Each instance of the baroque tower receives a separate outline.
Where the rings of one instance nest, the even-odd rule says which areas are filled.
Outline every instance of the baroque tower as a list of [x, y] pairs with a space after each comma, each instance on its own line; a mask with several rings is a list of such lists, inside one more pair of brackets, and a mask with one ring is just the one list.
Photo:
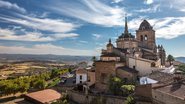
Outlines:
[[139, 29], [137, 30], [136, 31], [136, 36], [138, 43], [139, 41], [139, 46], [143, 48], [146, 48], [152, 50], [156, 47], [155, 36], [155, 31], [154, 31], [152, 26], [150, 25], [148, 21], [144, 20], [143, 21], [140, 25]]

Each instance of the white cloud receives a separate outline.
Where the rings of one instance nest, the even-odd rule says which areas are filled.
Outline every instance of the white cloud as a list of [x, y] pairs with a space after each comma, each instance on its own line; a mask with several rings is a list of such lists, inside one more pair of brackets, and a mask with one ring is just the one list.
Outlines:
[[144, 0], [144, 4], [147, 4], [148, 5], [153, 3], [155, 1], [151, 0]]
[[119, 3], [123, 1], [124, 0], [113, 0], [112, 3]]
[[23, 8], [18, 6], [17, 4], [6, 1], [0, 0], [0, 7], [2, 8], [3, 7], [9, 9], [13, 9], [19, 11], [23, 13], [25, 13], [27, 11]]
[[[185, 35], [185, 28], [184, 30], [185, 24], [185, 17], [164, 17], [166, 18], [151, 19], [147, 19], [147, 20], [153, 27], [156, 32], [156, 36], [157, 38], [161, 38], [170, 39], [178, 37], [178, 36]], [[141, 22], [142, 22], [143, 18], [137, 18], [135, 19], [134, 19], [130, 21], [128, 27], [129, 25], [129, 29], [136, 30], [138, 29]]]
[[85, 21], [89, 23], [95, 24], [107, 27], [118, 26], [123, 25], [123, 18], [126, 12], [125, 11], [123, 8], [116, 7], [112, 7], [103, 3], [98, 0], [82, 0], [77, 3], [74, 2], [71, 4], [63, 2], [55, 2], [55, 4], [51, 4], [53, 5], [49, 7], [45, 7], [48, 9], [48, 8], [52, 10], [54, 12], [63, 15], [71, 16], [72, 17]]
[[53, 34], [56, 39], [70, 38], [74, 38], [79, 36], [79, 34], [73, 33], [65, 33], [61, 34], [63, 33], [59, 34], [60, 33], [56, 34]]
[[[170, 39], [175, 38], [182, 35], [185, 35], [185, 28], [184, 30], [185, 24], [185, 17], [167, 17], [161, 20], [157, 21], [156, 25], [157, 29], [156, 31], [157, 37], [162, 38]], [[158, 24], [160, 25], [157, 25]]]
[[89, 42], [81, 40], [78, 42], [85, 44], [87, 44]]
[[48, 36], [46, 37], [43, 36], [43, 34], [35, 32], [26, 32], [25, 34], [21, 35], [14, 35], [17, 33], [15, 31], [7, 29], [1, 29], [0, 27], [0, 39], [3, 40], [9, 40], [24, 41], [53, 41], [54, 39]]
[[185, 11], [185, 0], [168, 0], [170, 1], [166, 1], [165, 0], [166, 4], [170, 4], [169, 3], [173, 5], [174, 8], [182, 12], [185, 12], [184, 9]]
[[160, 5], [161, 4], [157, 4], [152, 7], [145, 9], [135, 10], [136, 12], [145, 13], [154, 13], [161, 10], [159, 9]]
[[65, 48], [61, 46], [56, 46], [52, 44], [37, 44], [39, 45], [35, 45], [29, 48], [28, 47], [20, 46], [0, 46], [0, 51], [1, 49], [0, 53], [16, 54], [49, 54], [64, 55], [80, 55], [84, 56], [97, 55], [97, 52], [92, 50], [79, 50], [67, 48]]
[[49, 36], [45, 36], [45, 35], [39, 32], [26, 32], [25, 30], [23, 34], [20, 34], [18, 35], [16, 30], [4, 29], [0, 28], [0, 39], [3, 40], [9, 40], [24, 41], [30, 41], [34, 42], [37, 41], [41, 42], [50, 41], [61, 40], [59, 39], [70, 38], [77, 37], [80, 35], [73, 33], [68, 33], [64, 34], [60, 33], [54, 34], [49, 34]]
[[128, 28], [135, 31], [136, 30], [138, 29], [141, 22], [142, 22], [143, 18], [146, 18], [144, 17], [138, 17], [140, 18], [135, 18], [130, 21], [128, 21]]
[[101, 38], [101, 35], [99, 34], [92, 34], [93, 38], [97, 40], [97, 39]]
[[[5, 35], [2, 37], [1, 35], [0, 39], [8, 40], [27, 41], [52, 41], [59, 40], [65, 38], [74, 38], [79, 36], [80, 35], [72, 32], [72, 31], [78, 28], [80, 25], [68, 22], [63, 21], [62, 19], [58, 19], [42, 18], [43, 19], [39, 18], [26, 16], [24, 16], [20, 14], [16, 14], [21, 18], [7, 17], [6, 16], [0, 17], [0, 19], [4, 21], [11, 22], [25, 26], [33, 29], [40, 30], [44, 31], [51, 32], [47, 37], [46, 34], [42, 34], [41, 32], [25, 32], [27, 31], [23, 29], [24, 30], [24, 34], [17, 35], [16, 32], [16, 31], [11, 30], [7, 29], [9, 30], [6, 29], [6, 31], [11, 31], [15, 33], [10, 35], [7, 34], [1, 33]], [[21, 29], [16, 29], [19, 31], [23, 30]], [[4, 30], [3, 32], [5, 32]]]
[[185, 0], [149, 0], [145, 0], [144, 3], [147, 4], [147, 1], [150, 5], [150, 1], [154, 1], [152, 2], [152, 6], [154, 4], [161, 4], [161, 8], [162, 6], [165, 11], [165, 9], [170, 10], [177, 10], [181, 12], [185, 12], [185, 5], [184, 7], [185, 3]]
[[62, 32], [62, 33], [66, 32], [70, 32], [74, 30], [79, 27], [79, 25], [72, 23], [63, 21], [62, 19], [51, 19], [47, 18], [39, 19], [41, 18], [32, 17], [24, 16], [19, 14], [19, 15], [22, 19], [15, 18], [5, 17], [0, 17], [1, 20], [2, 18], [2, 20], [15, 23], [29, 27], [40, 30], [54, 32]]

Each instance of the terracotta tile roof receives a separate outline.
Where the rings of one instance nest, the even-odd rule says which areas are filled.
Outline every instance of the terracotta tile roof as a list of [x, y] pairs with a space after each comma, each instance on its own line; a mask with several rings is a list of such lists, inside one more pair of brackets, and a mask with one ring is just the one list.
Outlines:
[[87, 70], [85, 69], [78, 69], [77, 71], [76, 69], [76, 74], [87, 74]]
[[185, 100], [185, 84], [183, 83], [172, 83], [172, 84], [156, 89], [156, 90], [161, 92], [171, 94], [169, 95], [174, 96], [182, 99]]
[[174, 78], [178, 77], [182, 79], [185, 79], [185, 76], [182, 74], [174, 74], [166, 73], [158, 71], [154, 71], [156, 72], [153, 72], [147, 76], [148, 78], [158, 81], [158, 84], [166, 84], [173, 83], [174, 82]]
[[172, 74], [162, 72], [156, 71], [152, 73], [147, 76], [147, 77], [157, 81], [160, 83], [169, 83], [173, 82], [173, 79], [174, 75]]
[[36, 102], [42, 103], [43, 104], [48, 103], [61, 98], [62, 96], [60, 93], [54, 90], [50, 89], [46, 89], [46, 90], [39, 91], [30, 93], [25, 95], [26, 96], [24, 97], [32, 100], [36, 100], [34, 101], [33, 102], [37, 101]]

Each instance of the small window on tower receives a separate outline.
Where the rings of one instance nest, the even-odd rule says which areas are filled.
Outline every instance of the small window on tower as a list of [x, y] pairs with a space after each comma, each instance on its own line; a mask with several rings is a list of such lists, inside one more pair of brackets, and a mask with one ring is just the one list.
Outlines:
[[143, 36], [142, 34], [140, 38], [141, 40], [142, 42], [143, 40]]
[[148, 38], [146, 34], [144, 38], [145, 41], [149, 39]]

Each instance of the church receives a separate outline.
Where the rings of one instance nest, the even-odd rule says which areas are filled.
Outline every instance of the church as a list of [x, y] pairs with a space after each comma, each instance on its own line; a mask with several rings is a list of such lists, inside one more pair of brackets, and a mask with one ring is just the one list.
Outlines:
[[95, 76], [96, 80], [95, 85], [96, 88], [102, 91], [104, 91], [108, 90], [108, 82], [111, 76], [116, 76], [121, 78], [128, 82], [136, 80], [139, 77], [144, 76], [150, 74], [155, 71], [162, 70], [160, 69], [164, 67], [165, 63], [166, 54], [165, 50], [162, 45], [156, 45], [155, 30], [153, 30], [153, 28], [147, 20], [143, 20], [139, 27], [136, 31], [136, 36], [132, 35], [128, 30], [127, 17], [125, 17], [125, 25], [123, 33], [117, 38], [116, 42], [116, 46], [113, 45], [110, 38], [105, 50], [103, 49], [99, 60], [95, 62]]

